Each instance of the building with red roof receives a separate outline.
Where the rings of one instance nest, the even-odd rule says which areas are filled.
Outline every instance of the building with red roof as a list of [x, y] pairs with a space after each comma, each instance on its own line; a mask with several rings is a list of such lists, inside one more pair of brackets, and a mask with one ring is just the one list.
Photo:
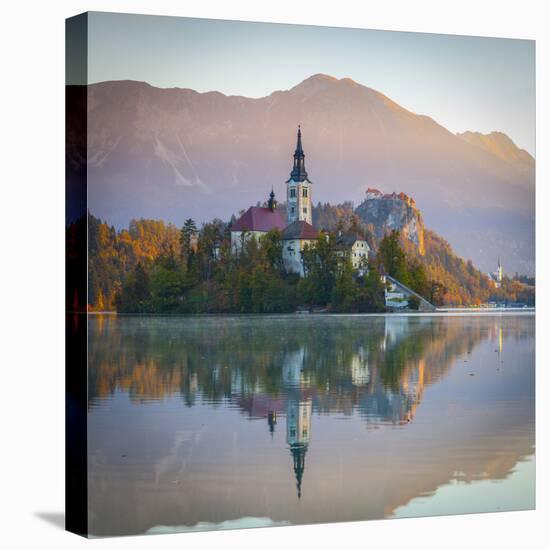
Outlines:
[[375, 188], [368, 188], [366, 191], [365, 196], [365, 200], [377, 199], [382, 197], [383, 195], [380, 190], [379, 190]]
[[253, 237], [259, 239], [268, 232], [274, 229], [281, 231], [285, 228], [286, 224], [283, 215], [276, 209], [277, 203], [275, 199], [274, 191], [271, 191], [267, 207], [260, 207], [254, 206], [249, 208], [230, 228], [231, 234], [231, 245], [234, 251], [240, 251], [244, 242]]

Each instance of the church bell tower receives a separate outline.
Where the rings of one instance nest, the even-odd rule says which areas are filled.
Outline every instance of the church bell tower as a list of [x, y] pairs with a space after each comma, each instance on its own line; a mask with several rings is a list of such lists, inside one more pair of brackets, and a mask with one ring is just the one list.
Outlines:
[[305, 169], [305, 155], [303, 151], [300, 125], [298, 126], [297, 141], [294, 157], [293, 168], [291, 172], [290, 177], [286, 182], [287, 186], [287, 220], [288, 224], [298, 220], [304, 221], [312, 225], [312, 215], [311, 182]]

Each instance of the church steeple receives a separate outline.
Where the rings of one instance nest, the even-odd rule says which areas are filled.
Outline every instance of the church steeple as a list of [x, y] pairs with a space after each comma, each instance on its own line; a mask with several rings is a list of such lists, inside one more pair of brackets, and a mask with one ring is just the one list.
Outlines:
[[301, 488], [303, 475], [305, 467], [305, 455], [307, 451], [307, 445], [292, 445], [290, 450], [293, 458], [293, 464], [294, 472], [296, 479], [297, 496], [300, 500], [301, 497]]
[[301, 182], [305, 181], [309, 177], [305, 169], [305, 156], [302, 145], [301, 130], [299, 124], [298, 128], [297, 139], [297, 143], [296, 148], [294, 154], [294, 160], [293, 167], [292, 171], [289, 178], [295, 182]]
[[303, 151], [301, 129], [298, 125], [297, 142], [293, 158], [293, 167], [289, 178], [286, 182], [287, 188], [287, 218], [288, 224], [298, 221], [304, 221], [312, 225], [312, 202], [311, 191], [312, 187], [305, 166], [305, 155]]
[[298, 394], [290, 396], [287, 403], [287, 441], [293, 460], [293, 469], [296, 481], [297, 495], [301, 499], [301, 492], [302, 482], [305, 466], [305, 456], [309, 445], [312, 409], [312, 399], [309, 397], [305, 399]]
[[498, 259], [497, 278], [497, 282], [501, 283], [503, 279], [503, 270], [500, 259], [500, 257], [498, 254]]

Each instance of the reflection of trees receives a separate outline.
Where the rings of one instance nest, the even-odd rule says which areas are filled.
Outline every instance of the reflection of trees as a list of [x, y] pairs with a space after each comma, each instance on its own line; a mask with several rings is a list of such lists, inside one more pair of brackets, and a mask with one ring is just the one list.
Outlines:
[[505, 338], [523, 339], [528, 336], [531, 324], [527, 318], [515, 317], [368, 317], [223, 317], [179, 318], [94, 316], [90, 318], [89, 402], [91, 409], [117, 392], [127, 393], [132, 401], [140, 403], [180, 395], [187, 406], [225, 404], [254, 419], [264, 419], [266, 432], [284, 431], [293, 466], [297, 497], [307, 488], [306, 461], [309, 445], [314, 446], [315, 413], [357, 415], [368, 425], [404, 425], [412, 420], [422, 399], [425, 387], [444, 377], [457, 358], [467, 356], [482, 340], [489, 340], [501, 355]]
[[[119, 391], [127, 392], [133, 401], [147, 401], [180, 394], [189, 406], [200, 400], [212, 403], [231, 400], [247, 411], [250, 400], [261, 395], [273, 397], [286, 396], [288, 387], [298, 383], [312, 389], [313, 408], [318, 411], [349, 414], [357, 407], [366, 418], [376, 418], [400, 422], [408, 420], [420, 400], [423, 387], [444, 376], [456, 357], [469, 353], [482, 339], [500, 332], [499, 317], [488, 325], [471, 316], [465, 324], [460, 318], [396, 317], [313, 317], [306, 319], [266, 317], [215, 318], [134, 318], [94, 316], [90, 318], [90, 342], [89, 397], [91, 406]], [[517, 317], [501, 331], [504, 337], [509, 330], [519, 338], [528, 328], [521, 326], [521, 318]]]

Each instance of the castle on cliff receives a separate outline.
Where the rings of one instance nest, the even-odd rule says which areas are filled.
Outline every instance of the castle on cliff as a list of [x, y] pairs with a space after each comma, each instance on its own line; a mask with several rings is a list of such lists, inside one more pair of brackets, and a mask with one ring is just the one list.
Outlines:
[[394, 192], [385, 194], [377, 189], [373, 188], [368, 188], [365, 195], [365, 200], [393, 200], [397, 199], [404, 202], [408, 205], [414, 208], [416, 207], [415, 200], [402, 192], [398, 193]]

